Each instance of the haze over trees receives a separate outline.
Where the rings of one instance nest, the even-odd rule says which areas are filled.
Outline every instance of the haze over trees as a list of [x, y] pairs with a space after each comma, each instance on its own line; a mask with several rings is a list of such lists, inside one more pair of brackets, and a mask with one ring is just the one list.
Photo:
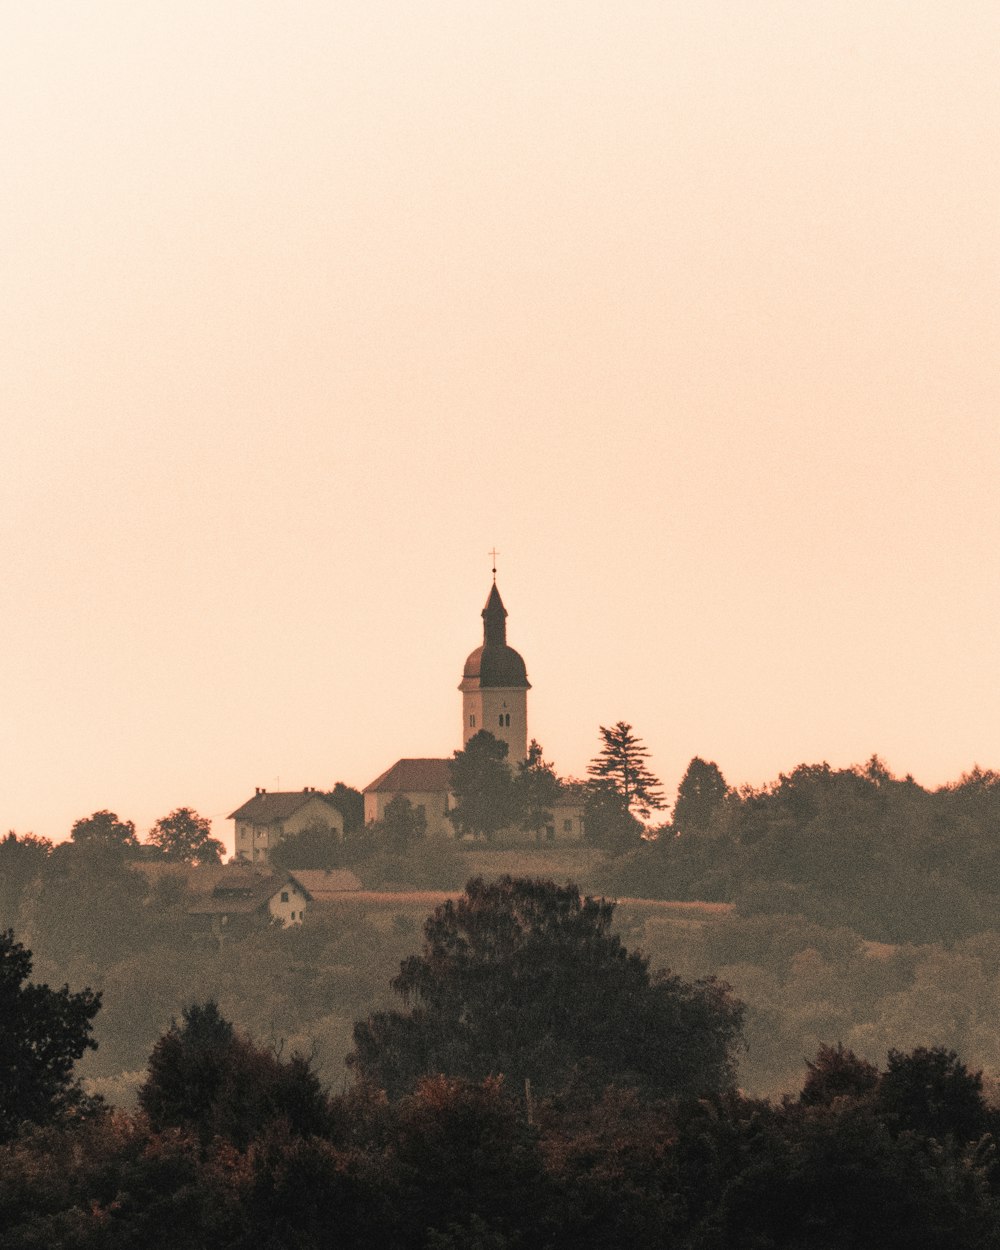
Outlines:
[[[874, 760], [847, 770], [806, 764], [760, 788], [728, 788], [707, 819], [683, 820], [683, 781], [670, 823], [660, 826], [655, 842], [635, 839], [618, 855], [581, 848], [566, 876], [586, 873], [586, 891], [625, 899], [613, 914], [613, 930], [628, 947], [693, 982], [717, 974], [747, 1006], [744, 1031], [750, 1048], [738, 1058], [742, 1089], [770, 1095], [793, 1089], [803, 1056], [840, 1041], [869, 1064], [883, 1062], [887, 1051], [942, 1045], [985, 1071], [987, 1083], [1000, 1076], [1000, 1042], [991, 1005], [1000, 973], [1000, 874], [998, 778], [975, 767], [951, 785], [930, 792]], [[53, 985], [101, 986], [105, 1005], [93, 1025], [101, 1049], [84, 1053], [79, 1069], [88, 1077], [135, 1086], [134, 1075], [157, 1038], [190, 1001], [214, 998], [239, 1031], [316, 1047], [324, 1079], [340, 1081], [354, 1021], [392, 1006], [385, 989], [418, 930], [423, 911], [405, 899], [376, 913], [313, 908], [297, 933], [254, 928], [220, 947], [189, 907], [184, 875], [141, 871], [144, 857], [96, 838], [52, 843], [31, 834], [0, 837], [0, 928], [11, 926], [34, 952], [37, 979]], [[503, 871], [498, 851], [435, 838], [417, 839], [405, 853], [391, 852], [371, 826], [334, 845], [358, 854], [352, 866], [367, 889], [456, 889], [471, 873]], [[734, 911], [678, 924], [665, 913], [626, 900], [644, 898], [719, 900]], [[545, 847], [527, 849], [519, 865], [550, 862]]]
[[[734, 1089], [725, 1064], [671, 1090], [649, 1085], [624, 1050], [612, 1055], [600, 1030], [589, 1038], [602, 1054], [591, 1066], [588, 1039], [575, 1042], [580, 1061], [567, 1082], [523, 1084], [505, 1073], [470, 1079], [442, 1073], [435, 1052], [424, 1050], [426, 1076], [388, 1099], [369, 1080], [337, 1096], [321, 1088], [307, 1058], [287, 1057], [239, 1032], [211, 1000], [192, 1003], [153, 1045], [139, 1097], [144, 1114], [109, 1113], [92, 1100], [84, 1115], [46, 1107], [38, 1125], [19, 1118], [0, 1143], [0, 1222], [5, 1250], [171, 1250], [188, 1245], [299, 1250], [377, 1245], [392, 1250], [539, 1247], [548, 1249], [721, 1250], [744, 1245], [835, 1250], [996, 1250], [1000, 1245], [1000, 1176], [996, 1148], [1000, 1117], [983, 1093], [983, 1078], [942, 1046], [890, 1051], [885, 1068], [865, 1062], [844, 1046], [822, 1046], [808, 1065], [800, 1094], [774, 1103], [746, 1097]], [[493, 924], [500, 954], [540, 942], [549, 952], [520, 970], [581, 978], [580, 956], [593, 940], [601, 963], [642, 965], [608, 939], [601, 914], [550, 881], [498, 882], [475, 920], [483, 927], [467, 960], [441, 914], [428, 919], [428, 941], [438, 932], [448, 961], [464, 964], [467, 999], [477, 960], [491, 981], [495, 950], [486, 938]], [[521, 1052], [544, 1064], [552, 1019], [533, 1009], [525, 1017]], [[5, 1002], [15, 1033], [37, 1016], [37, 1002], [19, 992]], [[478, 1037], [491, 1069], [502, 1068], [510, 1037], [503, 1031]], [[659, 1022], [680, 1050], [695, 1042], [681, 1014]], [[21, 987], [31, 957], [9, 939], [14, 981]], [[412, 956], [417, 982], [449, 978]], [[61, 1025], [51, 1020], [33, 1036], [42, 1045], [59, 1037]], [[468, 901], [485, 900], [489, 887], [471, 881]], [[17, 1078], [2, 1090], [7, 1101], [24, 1093]], [[640, 976], [640, 996], [655, 987]], [[71, 1060], [60, 1085], [72, 1085]]]

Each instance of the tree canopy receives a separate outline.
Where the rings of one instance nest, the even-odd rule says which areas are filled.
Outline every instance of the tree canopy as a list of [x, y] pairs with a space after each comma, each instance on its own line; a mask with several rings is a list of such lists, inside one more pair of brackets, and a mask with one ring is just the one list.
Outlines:
[[679, 785], [673, 813], [673, 828], [676, 833], [704, 832], [710, 827], [715, 816], [724, 803], [729, 793], [729, 788], [721, 771], [714, 762], [707, 762], [699, 757], [693, 757]]
[[500, 831], [513, 823], [517, 813], [517, 797], [515, 793], [513, 775], [507, 763], [508, 743], [481, 729], [468, 742], [464, 750], [456, 750], [450, 763], [451, 791], [457, 803], [448, 815], [460, 835], [483, 836], [489, 842]]
[[98, 846], [103, 848], [130, 851], [138, 850], [139, 845], [136, 835], [134, 821], [120, 821], [116, 813], [104, 809], [94, 812], [91, 816], [77, 820], [71, 828], [71, 840], [78, 845]]
[[139, 1101], [154, 1128], [190, 1128], [205, 1141], [218, 1134], [244, 1149], [253, 1137], [282, 1118], [298, 1133], [320, 1132], [328, 1126], [329, 1108], [319, 1082], [306, 1059], [294, 1054], [288, 1062], [255, 1045], [222, 1016], [213, 1000], [185, 1008], [181, 1024], [174, 1023], [156, 1044], [150, 1056], [147, 1079], [139, 1093]]
[[561, 792], [561, 786], [551, 763], [544, 760], [542, 746], [533, 738], [528, 748], [527, 758], [519, 764], [515, 782], [515, 796], [520, 826], [524, 831], [534, 833], [538, 839], [542, 830], [553, 820], [551, 808], [558, 802]]
[[339, 811], [343, 819], [343, 831], [346, 836], [364, 828], [364, 800], [362, 792], [338, 780], [332, 790], [323, 796]]
[[211, 822], [208, 818], [202, 817], [189, 807], [180, 807], [156, 822], [148, 835], [148, 844], [157, 848], [168, 861], [202, 864], [221, 862], [225, 849], [224, 844], [211, 836]]
[[100, 994], [87, 989], [74, 993], [66, 986], [59, 990], [28, 982], [32, 967], [32, 953], [14, 939], [13, 931], [0, 932], [0, 1142], [13, 1137], [23, 1122], [43, 1124], [53, 1120], [80, 1095], [72, 1079], [73, 1065], [87, 1049], [97, 1048], [91, 1036], [92, 1022], [100, 1007]]
[[613, 903], [581, 897], [575, 886], [507, 877], [494, 882], [470, 879], [460, 900], [438, 906], [425, 924], [423, 952], [404, 960], [392, 986], [410, 1010], [377, 1013], [355, 1026], [355, 1049], [348, 1061], [363, 1077], [396, 1096], [413, 1088], [420, 1077], [437, 1073], [476, 1080], [501, 1073], [515, 1090], [527, 1079], [539, 1092], [554, 1092], [574, 1080], [595, 1091], [615, 1082], [666, 1096], [704, 1094], [728, 1086], [732, 1077], [732, 1050], [738, 1039], [744, 1011], [714, 979], [690, 983], [668, 973], [651, 976], [646, 958], [628, 950], [610, 930]]

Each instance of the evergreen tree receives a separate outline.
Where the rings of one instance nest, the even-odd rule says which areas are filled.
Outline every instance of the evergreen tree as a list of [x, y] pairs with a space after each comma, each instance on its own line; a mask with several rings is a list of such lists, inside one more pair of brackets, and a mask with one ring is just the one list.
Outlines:
[[652, 809], [663, 808], [662, 785], [646, 764], [650, 752], [633, 732], [630, 724], [620, 721], [612, 727], [599, 726], [602, 743], [601, 750], [588, 766], [588, 774], [597, 783], [611, 783], [620, 796], [626, 809], [634, 812], [643, 819], [648, 819]]
[[729, 787], [715, 762], [707, 762], [698, 757], [693, 757], [679, 785], [674, 809], [673, 824], [674, 832], [682, 834], [705, 831], [709, 828], [714, 817], [724, 803], [729, 792]]

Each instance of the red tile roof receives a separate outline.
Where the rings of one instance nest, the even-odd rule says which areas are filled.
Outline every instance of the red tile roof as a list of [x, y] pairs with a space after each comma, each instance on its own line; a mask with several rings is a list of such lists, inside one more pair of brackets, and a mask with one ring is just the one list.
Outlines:
[[[188, 914], [249, 914], [266, 907], [270, 900], [291, 881], [290, 873], [262, 873], [250, 868], [234, 866], [217, 879], [212, 890], [197, 897], [188, 909]], [[308, 886], [301, 882], [297, 882], [309, 899]]]
[[268, 792], [262, 790], [231, 814], [228, 819], [246, 820], [256, 824], [269, 824], [289, 818], [308, 802], [319, 800], [331, 809], [331, 814], [339, 816], [339, 812], [326, 799], [322, 793], [312, 789], [292, 792]]
[[349, 892], [362, 890], [362, 882], [352, 871], [344, 869], [338, 870], [308, 869], [306, 870], [292, 870], [290, 876], [294, 881], [299, 883], [311, 898], [318, 902]]
[[450, 791], [450, 759], [401, 759], [366, 787], [365, 792], [427, 793], [434, 792], [444, 793]]

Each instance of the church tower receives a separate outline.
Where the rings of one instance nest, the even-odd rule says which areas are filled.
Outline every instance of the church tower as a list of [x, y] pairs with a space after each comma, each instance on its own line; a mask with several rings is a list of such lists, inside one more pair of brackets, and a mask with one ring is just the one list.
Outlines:
[[483, 645], [468, 656], [459, 688], [463, 694], [463, 747], [479, 730], [486, 730], [509, 745], [508, 760], [513, 767], [527, 758], [527, 692], [530, 688], [523, 659], [506, 641], [506, 611], [495, 581], [481, 615], [484, 623]]

